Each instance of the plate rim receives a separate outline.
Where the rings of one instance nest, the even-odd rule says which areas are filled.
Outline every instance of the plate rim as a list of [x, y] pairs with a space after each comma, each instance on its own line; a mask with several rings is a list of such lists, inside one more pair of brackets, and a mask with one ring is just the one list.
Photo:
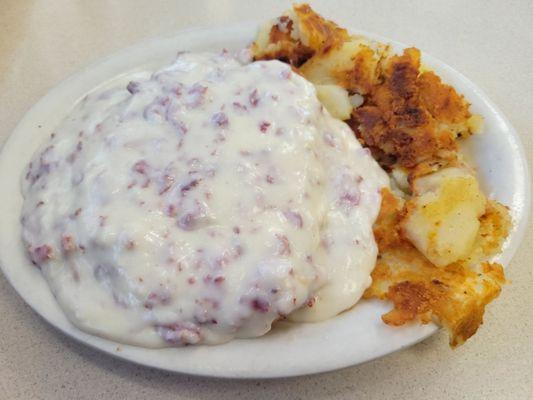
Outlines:
[[[78, 342], [117, 358], [137, 364], [171, 372], [197, 376], [227, 378], [269, 378], [290, 377], [320, 373], [344, 368], [368, 362], [411, 346], [434, 334], [438, 329], [435, 325], [422, 335], [411, 341], [404, 343], [393, 351], [377, 352], [372, 356], [360, 361], [340, 363], [333, 367], [302, 369], [298, 371], [290, 372], [285, 371], [279, 374], [275, 372], [268, 373], [251, 371], [246, 374], [236, 374], [231, 371], [220, 371], [216, 372], [212, 370], [203, 371], [179, 370], [139, 361], [125, 352], [112, 351], [104, 348], [82, 336], [91, 336], [73, 326], [77, 334], [49, 319], [36, 309], [21, 293], [10, 277], [5, 271], [4, 263], [0, 258], [0, 268], [10, 285], [24, 301], [37, 315], [62, 333]], [[118, 50], [96, 60], [59, 82], [27, 110], [5, 141], [0, 149], [0, 163], [4, 159], [4, 155], [11, 146], [15, 135], [37, 110], [41, 106], [74, 81], [98, 67], [137, 49], [147, 45], [160, 43], [165, 40], [174, 39], [187, 34], [200, 35], [228, 32], [244, 34], [258, 28], [258, 23], [250, 21], [244, 23], [207, 27], [197, 27], [180, 30], [171, 34], [151, 37]], [[520, 221], [515, 221], [515, 227], [510, 245], [503, 252], [500, 259], [502, 263], [508, 264], [518, 249], [525, 236], [530, 209], [531, 195], [531, 188], [530, 175], [525, 150], [519, 135], [508, 119], [482, 89], [464, 75], [449, 65], [425, 52], [421, 52], [425, 62], [429, 61], [430, 65], [437, 64], [440, 73], [443, 69], [460, 79], [467, 86], [490, 108], [492, 113], [503, 121], [515, 144], [524, 174], [522, 179], [524, 191], [523, 206]], [[362, 35], [374, 40], [391, 44], [396, 50], [410, 47], [405, 44], [373, 33], [357, 29], [347, 28], [353, 34]], [[107, 339], [103, 340], [117, 346], [128, 346]], [[253, 41], [253, 35], [248, 41]]]

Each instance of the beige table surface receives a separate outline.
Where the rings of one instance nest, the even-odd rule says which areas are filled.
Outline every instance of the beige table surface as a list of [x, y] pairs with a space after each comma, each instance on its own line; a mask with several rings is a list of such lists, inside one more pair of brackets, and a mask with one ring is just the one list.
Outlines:
[[[454, 352], [448, 348], [446, 335], [442, 332], [411, 348], [370, 363], [336, 372], [307, 377], [266, 381], [237, 381], [204, 379], [161, 372], [120, 361], [75, 343], [46, 324], [23, 302], [0, 274], [0, 399], [218, 399], [254, 398], [260, 399], [533, 399], [533, 230], [530, 225], [526, 239], [507, 271], [513, 282], [487, 311], [485, 324], [473, 339]], [[229, 24], [249, 19], [259, 20], [277, 15], [291, 3], [280, 0], [263, 1], [197, 0], [189, 1], [109, 0], [0, 0], [0, 144], [4, 141], [26, 110], [62, 79], [101, 57], [147, 37], [172, 33], [187, 27]], [[531, 166], [533, 162], [533, 2], [485, 0], [457, 1], [384, 1], [368, 0], [322, 1], [311, 1], [316, 9], [339, 22], [416, 45], [460, 70], [483, 88], [505, 113], [521, 135]]]

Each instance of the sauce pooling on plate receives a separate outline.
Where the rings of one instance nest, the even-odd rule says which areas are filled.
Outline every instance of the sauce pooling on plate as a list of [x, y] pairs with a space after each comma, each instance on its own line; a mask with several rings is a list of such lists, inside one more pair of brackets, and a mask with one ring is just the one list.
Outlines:
[[32, 262], [39, 267], [67, 318], [82, 330], [121, 342], [150, 347], [173, 346], [202, 343], [217, 344], [236, 338], [257, 337], [269, 331], [273, 322], [287, 317], [308, 322], [328, 318], [354, 305], [369, 283], [377, 252], [371, 228], [380, 208], [380, 188], [387, 184], [387, 177], [345, 124], [331, 117], [318, 101], [313, 86], [279, 61], [242, 63], [228, 54], [180, 54], [173, 64], [142, 79], [96, 91], [85, 97], [33, 158], [23, 178], [23, 238]]

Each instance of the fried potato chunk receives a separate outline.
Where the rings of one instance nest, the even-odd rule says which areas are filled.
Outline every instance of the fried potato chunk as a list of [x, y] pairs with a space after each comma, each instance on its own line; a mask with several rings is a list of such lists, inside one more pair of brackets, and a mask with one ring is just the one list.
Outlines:
[[251, 49], [256, 60], [267, 59], [276, 59], [287, 62], [295, 66], [299, 66], [317, 53], [326, 53], [340, 46], [348, 37], [348, 32], [334, 23], [323, 18], [317, 14], [306, 4], [296, 5], [289, 11], [277, 19], [266, 24], [262, 27]]
[[[375, 148], [388, 156], [389, 163], [383, 166], [387, 168], [394, 164], [411, 168], [424, 161], [437, 159], [454, 160], [457, 146], [454, 140], [459, 133], [466, 135], [469, 131], [465, 124], [470, 116], [467, 103], [451, 88], [442, 84], [439, 78], [431, 72], [419, 74], [420, 64], [420, 52], [414, 48], [409, 48], [401, 55], [389, 57], [382, 62], [381, 79], [382, 83], [374, 87], [370, 95], [363, 106], [353, 112], [354, 126], [358, 135], [368, 147]], [[432, 92], [436, 92], [443, 98], [439, 100], [439, 105], [433, 104], [428, 96]], [[425, 76], [435, 76], [437, 80], [421, 78]], [[452, 105], [450, 99], [456, 100]], [[427, 108], [429, 102], [433, 107]], [[450, 127], [453, 122], [453, 131]]]
[[434, 321], [446, 327], [450, 333], [450, 345], [454, 347], [461, 344], [476, 332], [482, 321], [485, 306], [500, 294], [501, 286], [505, 281], [501, 265], [486, 261], [499, 250], [509, 230], [511, 223], [505, 208], [497, 203], [489, 200], [486, 210], [480, 221], [481, 226], [477, 233], [469, 257], [441, 268], [434, 265], [403, 236], [400, 225], [403, 209], [403, 202], [392, 194], [388, 189], [383, 189], [382, 207], [374, 228], [375, 236], [379, 249], [378, 261], [372, 274], [373, 282], [365, 293], [364, 298], [378, 298], [391, 301], [394, 306], [393, 310], [382, 316], [383, 321], [390, 325], [399, 326], [413, 320], [418, 320], [423, 323]]
[[330, 113], [334, 117], [343, 120], [349, 118], [352, 111], [352, 106], [347, 91], [338, 85], [315, 85], [317, 92], [317, 97]]
[[385, 45], [376, 52], [372, 50], [370, 42], [359, 37], [352, 37], [335, 48], [328, 51], [317, 54], [311, 58], [301, 66], [300, 71], [307, 79], [316, 84], [337, 84], [350, 91], [361, 94], [368, 94], [379, 81], [378, 66], [380, 60], [385, 51]]
[[414, 188], [413, 195], [406, 203], [404, 215], [401, 222], [402, 233], [418, 250], [436, 266], [442, 267], [466, 258], [471, 252], [480, 224], [479, 218], [485, 213], [486, 199], [480, 189], [478, 183], [473, 175], [461, 168], [446, 168], [431, 174], [416, 179], [413, 184]]
[[389, 46], [350, 34], [344, 29], [318, 15], [307, 4], [295, 6], [281, 17], [264, 26], [251, 48], [255, 59], [276, 59], [290, 63], [295, 71], [315, 84], [319, 98], [331, 114], [347, 122], [361, 143], [372, 151], [373, 156], [390, 175], [392, 191], [384, 190], [380, 215], [374, 226], [374, 234], [379, 247], [379, 253], [372, 284], [365, 293], [366, 298], [378, 298], [391, 301], [394, 308], [381, 318], [389, 325], [401, 325], [414, 319], [424, 323], [435, 321], [449, 330], [451, 346], [459, 345], [475, 333], [482, 321], [485, 306], [498, 295], [505, 280], [501, 265], [489, 262], [490, 257], [498, 253], [511, 228], [511, 221], [507, 207], [485, 197], [478, 184], [474, 170], [465, 164], [459, 151], [460, 141], [482, 129], [482, 117], [470, 113], [469, 104], [452, 86], [445, 84], [435, 72], [421, 64], [420, 50], [408, 47], [399, 55], [392, 54]]
[[455, 141], [456, 137], [466, 137], [480, 130], [482, 118], [470, 113], [468, 103], [451, 86], [444, 84], [434, 72], [428, 70], [421, 73], [420, 52], [414, 48], [406, 49], [402, 55], [391, 55], [389, 46], [371, 41], [361, 36], [349, 35], [346, 30], [314, 13], [310, 7], [304, 4], [295, 6], [291, 11], [264, 26], [252, 46], [252, 51], [255, 59], [277, 59], [288, 62], [297, 68], [298, 72], [317, 85], [339, 85], [351, 94], [355, 93], [366, 96], [364, 104], [355, 110], [349, 122], [362, 142], [373, 150], [383, 167], [390, 168], [395, 164], [411, 168], [424, 161], [437, 159], [454, 160], [457, 148]]

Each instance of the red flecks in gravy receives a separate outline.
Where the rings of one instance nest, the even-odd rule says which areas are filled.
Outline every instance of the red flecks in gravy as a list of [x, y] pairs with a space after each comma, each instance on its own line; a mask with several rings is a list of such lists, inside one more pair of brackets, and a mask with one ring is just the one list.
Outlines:
[[[364, 152], [348, 127], [322, 111], [313, 85], [278, 61], [243, 63], [226, 52], [218, 54], [180, 53], [173, 64], [157, 71], [122, 76], [85, 97], [34, 156], [23, 177], [24, 208], [22, 213], [23, 237], [30, 259], [39, 267], [67, 317], [82, 330], [118, 341], [149, 347], [176, 346], [204, 343], [221, 343], [237, 337], [255, 337], [265, 334], [277, 319], [315, 320], [328, 318], [355, 304], [367, 284], [377, 254], [371, 228], [380, 206], [379, 189], [386, 184], [386, 177], [368, 153]], [[355, 238], [366, 245], [353, 246]]]

